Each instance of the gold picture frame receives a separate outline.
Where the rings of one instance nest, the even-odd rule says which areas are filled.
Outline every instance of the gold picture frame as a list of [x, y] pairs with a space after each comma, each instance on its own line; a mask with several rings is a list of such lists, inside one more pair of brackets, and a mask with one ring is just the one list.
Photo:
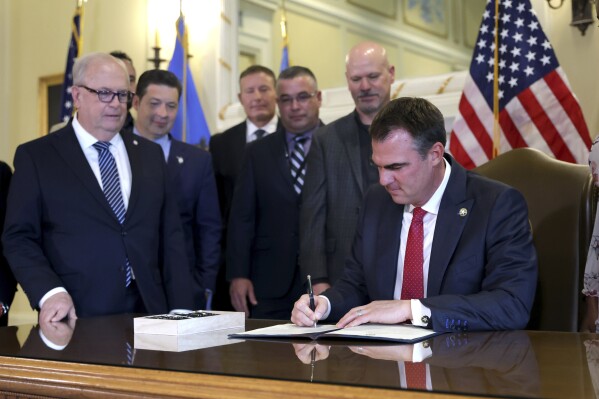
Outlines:
[[371, 12], [388, 18], [395, 19], [397, 15], [397, 0], [347, 0], [348, 3]]
[[46, 135], [49, 131], [51, 126], [60, 122], [59, 117], [62, 86], [64, 78], [64, 73], [56, 73], [58, 74], [49, 75], [40, 77], [38, 81], [38, 94], [39, 132], [40, 136]]
[[429, 0], [425, 3], [424, 1], [414, 1], [402, 0], [402, 10], [403, 20], [406, 25], [442, 38], [447, 38], [449, 35], [449, 23], [450, 11], [449, 13], [450, 0]]

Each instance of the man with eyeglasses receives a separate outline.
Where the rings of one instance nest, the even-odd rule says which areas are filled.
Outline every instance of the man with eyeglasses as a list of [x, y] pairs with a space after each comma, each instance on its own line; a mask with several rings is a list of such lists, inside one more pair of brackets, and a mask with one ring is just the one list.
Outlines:
[[40, 310], [39, 322], [54, 322], [62, 319], [134, 312], [164, 313], [177, 308], [192, 309], [191, 277], [184, 248], [183, 235], [173, 195], [168, 188], [166, 166], [160, 146], [134, 134], [119, 133], [125, 119], [127, 102], [131, 97], [127, 72], [122, 62], [107, 54], [91, 53], [78, 59], [74, 65], [72, 94], [77, 113], [67, 126], [52, 134], [21, 145], [17, 149], [14, 162], [15, 170], [9, 193], [7, 215], [3, 237], [4, 251], [17, 280], [29, 298], [32, 307]]
[[319, 109], [321, 105], [321, 95], [314, 75], [307, 67], [293, 66], [280, 73], [276, 85], [277, 101], [283, 128], [272, 134], [249, 145], [244, 156], [243, 165], [235, 187], [229, 222], [227, 242], [227, 279], [231, 281], [230, 296], [235, 310], [244, 312], [254, 318], [289, 319], [289, 312], [298, 294], [305, 292], [302, 287], [306, 277], [300, 275], [297, 260], [299, 242], [298, 238], [300, 201], [305, 173], [310, 166], [305, 160], [310, 149], [312, 133], [322, 124], [319, 119]]

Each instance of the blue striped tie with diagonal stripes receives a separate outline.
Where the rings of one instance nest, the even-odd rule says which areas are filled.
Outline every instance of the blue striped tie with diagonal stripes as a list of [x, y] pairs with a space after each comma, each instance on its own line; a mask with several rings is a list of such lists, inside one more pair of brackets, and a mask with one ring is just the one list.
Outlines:
[[[99, 157], [99, 165], [103, 189], [106, 198], [109, 204], [121, 225], [124, 223], [126, 211], [122, 195], [118, 170], [115, 160], [109, 149], [111, 143], [107, 142], [99, 141], [93, 144], [94, 148], [98, 151]], [[126, 262], [126, 287], [130, 286], [132, 279], [132, 271], [129, 260], [127, 257]]]
[[294, 189], [297, 194], [301, 194], [303, 184], [306, 171], [305, 164], [305, 153], [303, 143], [309, 138], [305, 136], [297, 136], [293, 138], [295, 143], [293, 150], [290, 157], [290, 162], [291, 174], [293, 179], [293, 183]]

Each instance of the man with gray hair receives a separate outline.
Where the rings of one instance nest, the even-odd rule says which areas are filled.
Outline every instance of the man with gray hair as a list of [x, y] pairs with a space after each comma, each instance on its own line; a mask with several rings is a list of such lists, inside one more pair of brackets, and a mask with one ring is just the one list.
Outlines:
[[7, 216], [3, 238], [5, 255], [15, 275], [28, 297], [32, 307], [40, 310], [39, 322], [58, 321], [66, 317], [71, 318], [135, 312], [164, 313], [177, 308], [192, 308], [191, 277], [184, 248], [183, 234], [172, 194], [167, 188], [167, 173], [163, 155], [159, 146], [133, 134], [120, 133], [126, 114], [126, 104], [131, 98], [128, 74], [123, 62], [104, 53], [91, 53], [77, 60], [73, 68], [74, 82], [72, 93], [77, 112], [68, 125], [54, 133], [21, 145], [17, 149], [14, 161], [15, 171], [9, 192]]

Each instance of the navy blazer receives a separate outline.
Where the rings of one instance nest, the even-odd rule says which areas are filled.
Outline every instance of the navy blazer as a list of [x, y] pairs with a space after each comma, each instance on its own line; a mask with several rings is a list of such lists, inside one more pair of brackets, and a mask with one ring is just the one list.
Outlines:
[[293, 284], [297, 266], [299, 217], [299, 206], [300, 196], [294, 191], [287, 152], [285, 133], [282, 129], [248, 145], [241, 171], [236, 183], [228, 227], [226, 258], [226, 274], [228, 280], [241, 277], [250, 279], [254, 285], [257, 298], [276, 298], [284, 296]]
[[[500, 330], [523, 329], [528, 323], [537, 284], [537, 259], [530, 229], [526, 202], [518, 191], [508, 186], [467, 171], [450, 156], [445, 155], [452, 168], [448, 184], [442, 198], [435, 228], [428, 275], [427, 297], [420, 301], [433, 312], [429, 325], [436, 331], [469, 330]], [[383, 186], [374, 186], [366, 195], [351, 255], [347, 262], [342, 279], [324, 294], [332, 302], [331, 318], [338, 319], [352, 308], [377, 300], [393, 300], [404, 206], [394, 203]]]
[[177, 213], [175, 199], [168, 187], [167, 173], [163, 152], [159, 146], [143, 138], [127, 133], [121, 133], [128, 154], [132, 177], [131, 193], [124, 223], [122, 227], [110, 206], [81, 148], [71, 123], [56, 132], [19, 146], [15, 156], [15, 171], [9, 193], [7, 218], [3, 238], [5, 254], [17, 279], [22, 286], [33, 308], [37, 308], [40, 300], [51, 289], [63, 286], [72, 297], [79, 317], [93, 316], [123, 312], [126, 294], [125, 279], [125, 265], [128, 258], [135, 275], [138, 288], [146, 308], [149, 313], [163, 313], [175, 308], [193, 308], [191, 276], [184, 248], [183, 234]]
[[186, 250], [193, 276], [194, 309], [205, 309], [205, 289], [215, 292], [216, 276], [218, 271], [220, 259], [220, 243], [222, 226], [215, 180], [213, 171], [211, 155], [206, 151], [189, 144], [178, 141], [171, 138], [171, 146], [167, 163], [169, 178], [173, 190], [177, 196], [178, 208], [185, 237]]

